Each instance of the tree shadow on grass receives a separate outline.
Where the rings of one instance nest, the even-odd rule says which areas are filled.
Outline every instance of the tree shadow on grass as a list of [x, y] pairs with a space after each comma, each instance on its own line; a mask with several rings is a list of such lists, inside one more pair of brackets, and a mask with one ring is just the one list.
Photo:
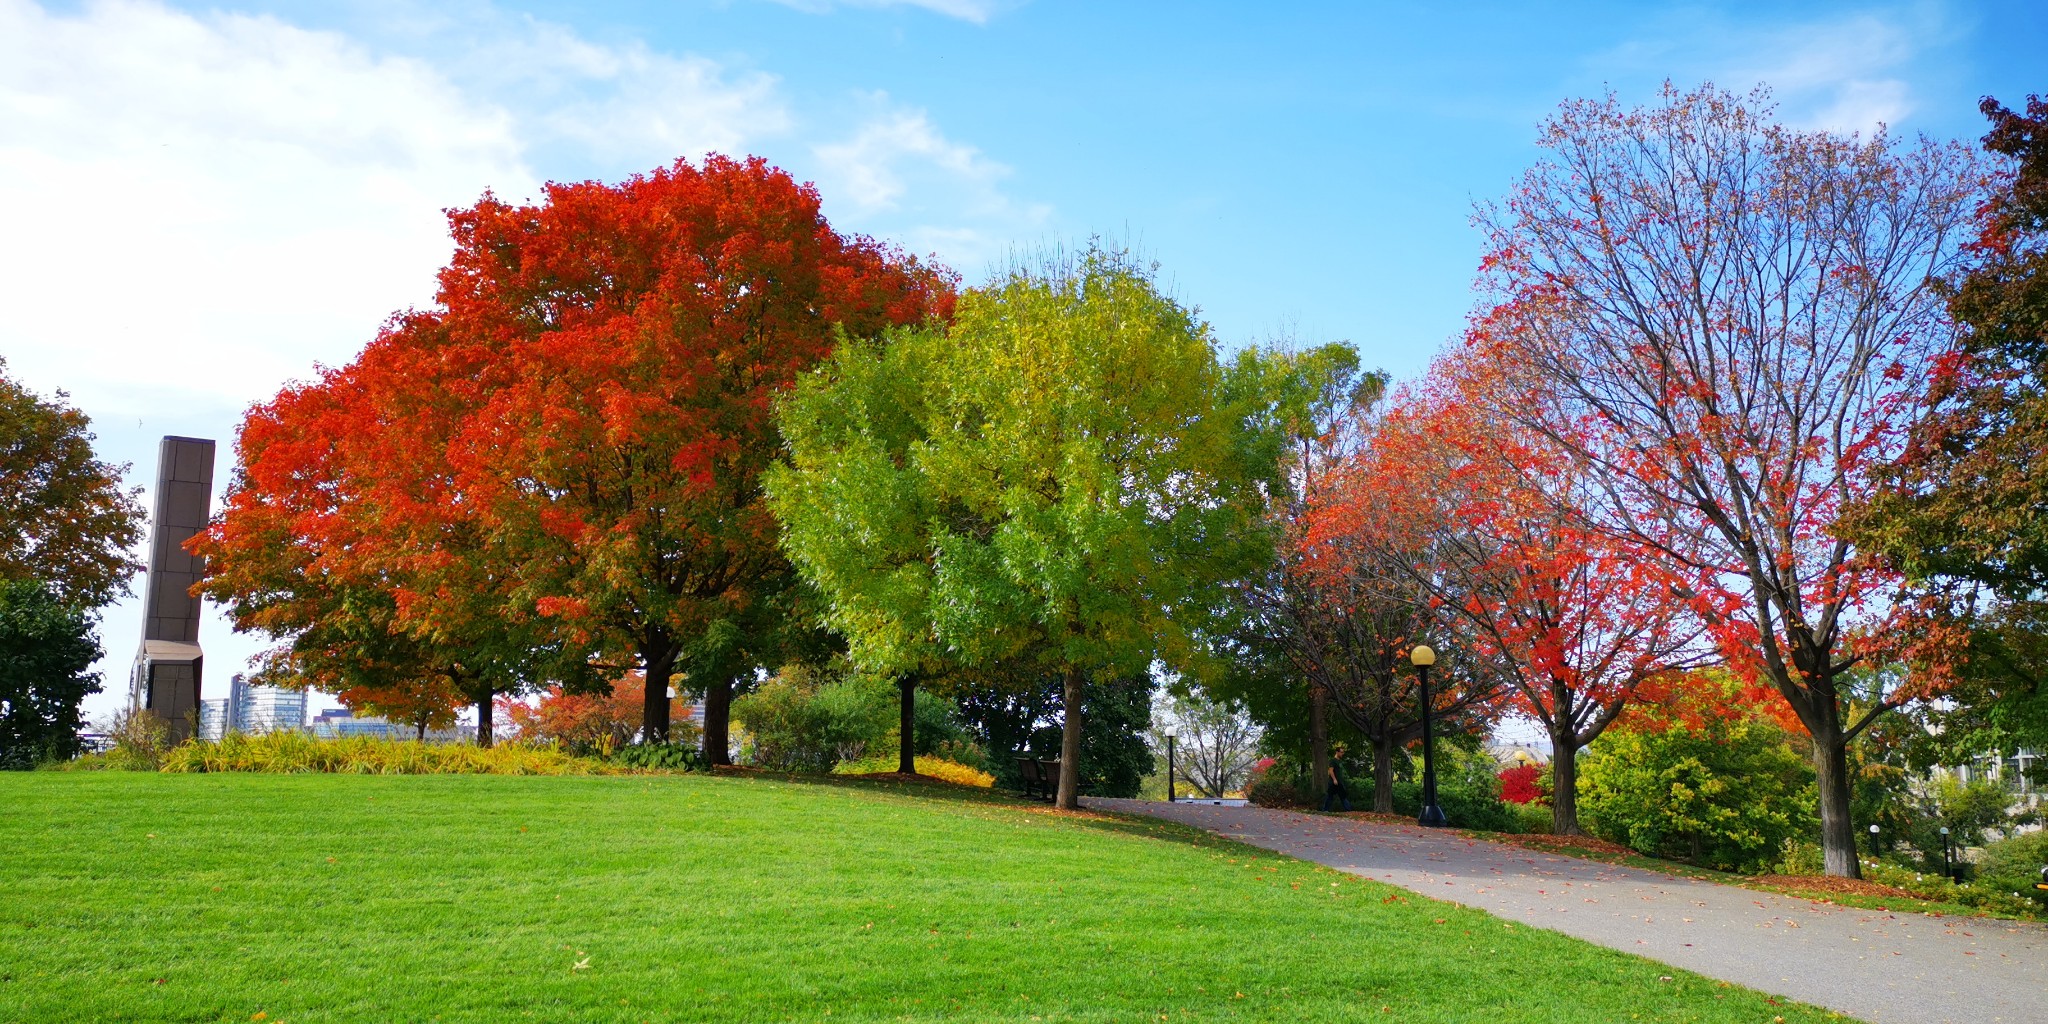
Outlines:
[[895, 774], [858, 776], [821, 774], [790, 774], [748, 771], [731, 773], [803, 785], [815, 785], [929, 802], [979, 806], [1050, 818], [1068, 826], [1088, 831], [1209, 848], [1255, 849], [1195, 827], [1148, 816], [1087, 809], [1063, 812], [1047, 802], [1000, 789], [965, 786], [922, 777], [908, 777]]

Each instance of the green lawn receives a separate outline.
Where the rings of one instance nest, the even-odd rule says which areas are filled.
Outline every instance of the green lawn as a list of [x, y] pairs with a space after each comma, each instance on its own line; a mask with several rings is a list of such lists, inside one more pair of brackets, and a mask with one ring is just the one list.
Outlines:
[[963, 1020], [1811, 1021], [1831, 1016], [1604, 949], [1157, 822], [1059, 816], [1005, 799], [918, 788], [701, 777], [279, 776], [0, 772], [0, 1021], [710, 1021], [959, 1019]]

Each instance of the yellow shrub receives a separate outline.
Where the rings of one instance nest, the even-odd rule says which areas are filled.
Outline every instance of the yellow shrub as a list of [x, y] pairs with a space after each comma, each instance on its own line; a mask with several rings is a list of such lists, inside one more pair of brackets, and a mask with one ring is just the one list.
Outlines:
[[[933, 756], [918, 756], [913, 760], [917, 774], [954, 784], [982, 788], [992, 787], [994, 779], [990, 774], [963, 764]], [[843, 761], [834, 768], [834, 774], [855, 775], [894, 772], [898, 766], [897, 755], [878, 755], [854, 761]]]
[[593, 758], [575, 757], [553, 747], [507, 743], [484, 749], [464, 744], [432, 744], [365, 737], [317, 739], [295, 731], [253, 736], [232, 733], [218, 742], [198, 741], [182, 744], [165, 753], [160, 770], [167, 772], [255, 772], [280, 773], [576, 775], [599, 774], [629, 774], [641, 771]]

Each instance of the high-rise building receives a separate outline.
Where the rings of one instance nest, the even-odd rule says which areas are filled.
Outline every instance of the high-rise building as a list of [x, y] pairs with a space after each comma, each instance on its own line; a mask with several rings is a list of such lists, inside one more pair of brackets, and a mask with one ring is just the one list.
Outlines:
[[302, 730], [306, 723], [307, 700], [305, 691], [250, 685], [239, 674], [230, 680], [231, 729], [250, 734]]
[[227, 730], [227, 722], [230, 703], [226, 698], [201, 700], [199, 718], [199, 739], [206, 741], [217, 742], [223, 738]]

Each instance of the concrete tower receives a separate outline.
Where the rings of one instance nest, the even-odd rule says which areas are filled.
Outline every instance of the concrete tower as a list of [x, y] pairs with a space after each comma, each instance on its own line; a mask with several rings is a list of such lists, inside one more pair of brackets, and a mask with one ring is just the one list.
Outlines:
[[209, 514], [215, 447], [213, 440], [169, 436], [162, 438], [152, 520], [149, 564], [145, 584], [144, 633], [131, 678], [131, 707], [155, 715], [167, 725], [174, 743], [192, 737], [199, 715], [202, 654], [198, 639], [200, 600], [188, 592], [203, 574], [202, 560], [185, 552], [184, 542], [205, 528]]

